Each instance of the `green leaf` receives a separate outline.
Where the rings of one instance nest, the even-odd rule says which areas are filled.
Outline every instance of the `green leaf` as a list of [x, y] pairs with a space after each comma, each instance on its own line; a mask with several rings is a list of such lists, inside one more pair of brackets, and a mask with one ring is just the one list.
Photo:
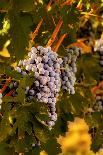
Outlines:
[[45, 111], [44, 114], [36, 114], [36, 118], [41, 121], [49, 121], [50, 119], [47, 113], [45, 115]]
[[92, 112], [92, 113], [85, 116], [84, 118], [89, 126], [90, 127], [100, 127], [101, 126], [102, 116], [100, 112]]
[[21, 80], [19, 79], [23, 76], [21, 74], [14, 70], [14, 68], [8, 67], [6, 68], [5, 69], [5, 74], [17, 80]]
[[38, 102], [35, 98], [31, 101], [32, 107], [31, 105], [31, 110], [33, 114], [38, 114], [36, 115], [40, 114], [40, 115], [44, 114], [48, 114], [48, 107], [45, 103], [41, 102]]
[[9, 38], [7, 34], [3, 35], [0, 35], [0, 43], [1, 41], [0, 47], [0, 51], [2, 51], [4, 46], [4, 45]]
[[6, 111], [3, 116], [3, 118], [0, 124], [0, 142], [1, 142], [7, 138], [12, 132], [12, 127], [10, 126], [9, 117], [9, 112]]
[[0, 0], [0, 8], [4, 10], [8, 10], [8, 9], [10, 6], [10, 2], [7, 0]]
[[46, 151], [48, 155], [53, 155], [53, 154], [57, 155], [57, 154], [61, 153], [61, 151], [60, 144], [58, 144], [56, 139], [54, 138], [50, 138], [52, 139], [49, 139], [43, 148], [45, 151], [45, 153]]
[[63, 25], [64, 23], [62, 31], [63, 35], [64, 33], [68, 33], [77, 29], [79, 27], [77, 27], [80, 15], [79, 11], [74, 7], [76, 6], [71, 5], [73, 6], [69, 6], [65, 5], [60, 11], [63, 21]]
[[26, 104], [26, 98], [25, 100], [26, 95], [25, 97], [25, 92], [26, 86], [31, 86], [32, 85], [34, 81], [34, 77], [32, 73], [27, 75], [21, 79], [17, 90], [18, 96], [18, 101], [22, 104]]
[[70, 104], [74, 113], [77, 114], [81, 115], [81, 112], [84, 112], [84, 107], [87, 107], [88, 106], [88, 102], [86, 98], [80, 95], [80, 93], [76, 91], [76, 93], [75, 94], [70, 96], [69, 101]]
[[[37, 146], [33, 148], [32, 151], [31, 155], [35, 155], [33, 154], [37, 155], [40, 155], [41, 149], [41, 147], [39, 146]], [[27, 154], [25, 155], [29, 155], [31, 154]]]
[[38, 24], [41, 19], [42, 18], [46, 16], [46, 11], [45, 7], [41, 4], [40, 3], [37, 5], [35, 5], [34, 10], [32, 13], [33, 21], [35, 24]]
[[21, 152], [23, 153], [28, 152], [32, 149], [32, 144], [37, 142], [36, 141], [36, 140], [33, 136], [33, 135], [28, 136], [30, 135], [25, 135], [25, 137], [21, 139], [15, 140], [15, 146], [14, 144], [15, 149], [15, 153], [16, 152], [22, 153]]
[[64, 135], [65, 133], [68, 129], [67, 124], [68, 126], [67, 122], [69, 121], [73, 121], [74, 119], [72, 114], [68, 112], [69, 113], [62, 113], [64, 112], [60, 113], [56, 122], [55, 125], [51, 131], [51, 134], [52, 132], [53, 136], [58, 137], [60, 135]]
[[17, 155], [14, 151], [14, 149], [10, 147], [9, 146], [7, 143], [3, 142], [4, 143], [0, 143], [0, 154], [5, 155]]
[[18, 96], [18, 102], [22, 104], [25, 104], [25, 94], [26, 82], [24, 77], [20, 82], [20, 83], [17, 90]]
[[29, 73], [29, 74], [25, 76], [25, 80], [26, 86], [31, 86], [35, 80], [34, 73]]
[[35, 131], [35, 136], [42, 142], [44, 143], [47, 142], [47, 141], [50, 137], [50, 132], [48, 128], [49, 127], [47, 127], [39, 122], [40, 121], [36, 121], [38, 120], [34, 118], [33, 127], [34, 133]]
[[26, 11], [30, 12], [28, 11], [33, 11], [34, 9], [34, 1], [32, 0], [27, 1], [29, 0], [21, 0], [23, 1], [19, 0], [15, 0], [14, 3], [15, 7], [19, 9], [20, 10]]
[[11, 9], [8, 13], [10, 21], [10, 32], [9, 30], [10, 35], [11, 43], [9, 47], [11, 57], [12, 56], [16, 55], [15, 56], [15, 58], [18, 60], [23, 59], [25, 54], [26, 54], [26, 48], [28, 45], [28, 35], [25, 30], [22, 24], [21, 25], [22, 21], [20, 19], [20, 13], [15, 9]]
[[11, 103], [15, 102], [15, 104], [18, 100], [17, 97], [8, 96], [4, 96], [3, 98], [3, 102], [6, 103], [5, 106], [3, 103], [3, 108], [6, 109], [7, 104]]
[[[29, 110], [27, 110], [29, 109], [25, 107], [21, 108], [23, 107], [19, 108], [18, 109], [18, 110], [15, 116], [16, 117], [16, 121], [15, 125], [17, 126], [20, 131], [25, 131], [30, 132], [27, 134], [31, 134], [30, 133], [32, 129], [29, 122], [30, 122], [32, 118]], [[28, 129], [29, 127], [29, 131]]]
[[100, 71], [100, 67], [98, 61], [99, 57], [95, 54], [96, 55], [88, 54], [84, 54], [81, 58], [79, 62], [78, 61], [78, 65], [79, 69], [78, 67], [79, 70], [82, 69], [84, 74], [85, 78], [83, 82], [86, 83], [91, 84], [95, 83], [96, 85], [96, 81], [99, 81]]
[[99, 150], [100, 148], [101, 147], [102, 147], [103, 142], [102, 131], [103, 127], [101, 130], [99, 127], [96, 133], [96, 136], [94, 138], [92, 144], [92, 148], [94, 152], [95, 150], [95, 152]]

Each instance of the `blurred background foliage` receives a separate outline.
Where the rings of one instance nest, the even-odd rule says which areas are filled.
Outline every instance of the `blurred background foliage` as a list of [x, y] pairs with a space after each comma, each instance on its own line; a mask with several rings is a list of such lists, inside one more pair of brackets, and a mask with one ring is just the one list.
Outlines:
[[[65, 56], [66, 48], [75, 45], [82, 48], [83, 52], [80, 57], [77, 63], [78, 71], [76, 76], [77, 80], [75, 85], [76, 93], [75, 95], [70, 95], [66, 93], [61, 92], [57, 104], [58, 119], [55, 126], [51, 131], [51, 134], [48, 133], [44, 126], [41, 127], [37, 121], [37, 126], [36, 130], [40, 132], [37, 133], [42, 133], [41, 137], [39, 137], [43, 143], [41, 147], [33, 150], [28, 144], [27, 141], [32, 142], [32, 136], [30, 126], [27, 122], [31, 121], [31, 116], [27, 112], [28, 108], [22, 107], [20, 110], [21, 114], [18, 118], [18, 122], [17, 126], [20, 127], [23, 122], [25, 122], [22, 130], [29, 133], [27, 139], [23, 139], [17, 143], [16, 142], [17, 136], [14, 134], [15, 128], [12, 128], [13, 117], [15, 110], [11, 112], [11, 105], [14, 101], [12, 98], [4, 98], [3, 110], [0, 111], [4, 115], [3, 118], [0, 114], [0, 127], [2, 127], [0, 130], [0, 154], [5, 155], [13, 155], [19, 153], [25, 153], [25, 155], [39, 154], [41, 155], [46, 154], [40, 151], [44, 150], [49, 155], [55, 154], [68, 155], [102, 155], [103, 151], [102, 147], [103, 143], [103, 110], [99, 111], [98, 112], [98, 108], [94, 110], [95, 100], [94, 94], [92, 94], [91, 89], [97, 85], [99, 85], [100, 79], [100, 74], [101, 70], [99, 64], [99, 57], [98, 52], [94, 52], [93, 48], [96, 40], [103, 37], [102, 33], [103, 29], [103, 0], [58, 0], [52, 1], [52, 5], [47, 12], [46, 7], [50, 0], [0, 0], [0, 75], [5, 75], [13, 77], [13, 80], [19, 81], [21, 86], [25, 87], [25, 82], [21, 80], [20, 74], [19, 75], [11, 69], [16, 66], [19, 60], [23, 59], [27, 54], [32, 46], [40, 45], [45, 46], [50, 38], [58, 22], [58, 20], [62, 18], [63, 24], [52, 46], [55, 47], [61, 35], [66, 34], [67, 35], [61, 44], [58, 50], [58, 54]], [[38, 34], [34, 40], [32, 40], [33, 33], [42, 18], [43, 18], [43, 22], [38, 32]], [[4, 77], [0, 76], [0, 88], [2, 88], [2, 85], [5, 81]], [[21, 103], [23, 98], [19, 96], [15, 100], [16, 105], [17, 101], [21, 99]], [[16, 115], [19, 116], [19, 109], [17, 109]], [[41, 109], [37, 108], [35, 103], [35, 109], [40, 111]], [[50, 140], [44, 143], [48, 136]], [[24, 150], [28, 147], [28, 153]], [[27, 82], [29, 79], [23, 79]], [[45, 112], [47, 107], [44, 107]], [[61, 153], [60, 146], [63, 152]], [[42, 131], [42, 127], [44, 130]], [[15, 148], [13, 147], [15, 144]]]

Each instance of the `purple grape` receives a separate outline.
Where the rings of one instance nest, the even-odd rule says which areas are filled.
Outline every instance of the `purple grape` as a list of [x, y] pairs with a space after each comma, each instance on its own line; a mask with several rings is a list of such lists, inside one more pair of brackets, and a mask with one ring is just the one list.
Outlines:
[[47, 76], [49, 75], [49, 71], [45, 70], [44, 75]]
[[41, 99], [41, 95], [42, 94], [38, 93], [36, 95], [38, 99]]
[[0, 98], [4, 97], [3, 96], [1, 92], [0, 94]]
[[21, 73], [21, 68], [20, 67], [16, 67], [16, 69], [15, 70], [20, 73]]
[[51, 71], [50, 74], [51, 77], [55, 77], [55, 71]]
[[31, 89], [30, 91], [29, 89], [29, 94], [33, 96], [35, 93], [35, 91]]

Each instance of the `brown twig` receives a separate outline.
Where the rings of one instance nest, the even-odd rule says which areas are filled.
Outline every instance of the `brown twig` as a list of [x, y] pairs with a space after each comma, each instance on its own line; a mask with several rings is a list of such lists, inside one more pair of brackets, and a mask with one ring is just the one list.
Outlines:
[[0, 91], [0, 93], [3, 93], [6, 89], [7, 88], [9, 83], [10, 83], [11, 79], [11, 77], [9, 77], [6, 81], [6, 82]]
[[60, 5], [62, 7], [66, 5], [71, 5], [73, 2], [73, 0], [68, 0], [64, 2]]
[[58, 50], [58, 49], [66, 36], [67, 36], [67, 34], [63, 34], [60, 38], [55, 46], [55, 47], [52, 48], [53, 51], [57, 52]]
[[56, 37], [63, 23], [62, 19], [60, 19], [55, 28], [50, 39], [49, 40], [46, 46], [51, 46], [55, 40]]
[[36, 28], [32, 35], [32, 43], [33, 41], [38, 34], [38, 32], [43, 22], [43, 18], [42, 17]]
[[11, 96], [15, 91], [15, 89], [11, 90], [10, 92], [5, 95], [6, 96]]
[[52, 0], [50, 0], [46, 8], [47, 12], [50, 8], [52, 3]]
[[9, 11], [5, 10], [2, 10], [1, 8], [0, 13], [7, 13]]

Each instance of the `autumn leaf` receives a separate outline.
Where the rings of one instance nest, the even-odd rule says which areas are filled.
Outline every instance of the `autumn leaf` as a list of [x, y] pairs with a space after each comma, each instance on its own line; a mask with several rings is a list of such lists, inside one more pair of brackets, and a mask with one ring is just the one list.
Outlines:
[[101, 87], [103, 87], [103, 81], [102, 81], [97, 85], [99, 86], [94, 86], [91, 90], [91, 91], [94, 95], [103, 94], [103, 90], [101, 90]]
[[91, 52], [91, 47], [86, 45], [82, 40], [76, 40], [78, 41], [69, 45], [68, 44], [68, 48], [74, 46], [78, 46], [76, 47], [82, 48], [82, 54], [89, 53]]
[[61, 8], [62, 7], [65, 5], [70, 5], [75, 1], [73, 0], [68, 0], [64, 2], [61, 4]]
[[10, 57], [10, 53], [9, 53], [7, 48], [4, 47], [2, 51], [0, 51], [0, 55], [4, 57]]

